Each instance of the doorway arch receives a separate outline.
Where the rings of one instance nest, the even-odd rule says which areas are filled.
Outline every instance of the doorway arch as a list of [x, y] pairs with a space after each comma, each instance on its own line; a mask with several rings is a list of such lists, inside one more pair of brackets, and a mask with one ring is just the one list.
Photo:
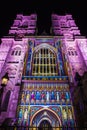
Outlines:
[[[44, 121], [49, 122], [47, 123], [49, 127], [55, 127], [56, 124], [57, 127], [61, 126], [62, 122], [61, 124], [61, 119], [60, 118], [55, 111], [54, 111], [49, 108], [41, 108], [40, 110], [35, 113], [32, 117], [30, 121], [30, 126], [37, 126], [37, 127], [41, 126], [41, 122], [43, 124]], [[50, 124], [51, 124], [51, 125], [50, 126]]]

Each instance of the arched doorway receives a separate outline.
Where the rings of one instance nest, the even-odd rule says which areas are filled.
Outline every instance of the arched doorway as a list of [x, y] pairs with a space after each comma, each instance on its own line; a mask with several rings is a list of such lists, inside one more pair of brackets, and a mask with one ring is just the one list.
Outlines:
[[47, 120], [43, 120], [40, 124], [38, 128], [38, 130], [52, 130], [52, 127], [49, 121]]
[[[32, 117], [30, 121], [30, 126], [37, 126], [39, 129], [40, 130], [40, 129], [43, 130], [53, 130], [53, 127], [57, 127], [61, 126], [62, 122], [61, 124], [61, 119], [59, 117], [54, 111], [49, 108], [43, 108], [41, 109], [35, 113]], [[41, 129], [42, 127], [44, 129]], [[44, 128], [47, 127], [46, 129]]]

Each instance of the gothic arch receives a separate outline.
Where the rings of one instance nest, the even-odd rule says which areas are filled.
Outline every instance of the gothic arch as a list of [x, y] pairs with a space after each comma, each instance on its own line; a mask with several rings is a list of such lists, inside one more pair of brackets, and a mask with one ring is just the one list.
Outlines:
[[37, 126], [39, 127], [40, 123], [45, 120], [47, 120], [51, 125], [51, 122], [49, 118], [43, 118], [38, 122]]
[[12, 48], [12, 50], [17, 48], [22, 49], [22, 45], [14, 45]]
[[43, 43], [43, 44], [36, 46], [33, 51], [34, 53], [38, 51], [39, 49], [44, 48], [50, 49], [53, 53], [57, 54], [57, 50], [52, 46], [46, 43]]
[[77, 56], [78, 54], [76, 49], [74, 48], [76, 47], [69, 47], [68, 50], [68, 55], [71, 56]]
[[17, 45], [13, 47], [11, 53], [11, 55], [15, 56], [16, 55], [21, 55], [22, 46], [18, 45]]
[[[32, 69], [32, 75], [45, 76], [43, 75], [47, 76], [58, 75], [57, 66], [56, 61], [57, 63], [57, 54], [56, 49], [48, 44], [44, 43], [45, 44], [39, 45], [37, 48], [36, 46], [33, 52], [32, 61], [33, 64]], [[39, 68], [38, 66], [39, 63]], [[46, 65], [47, 63], [47, 67]], [[49, 65], [50, 63], [50, 67]]]
[[[39, 110], [32, 116], [32, 117], [30, 121], [30, 126], [32, 126], [33, 121], [36, 116], [41, 112], [44, 111], [48, 111], [54, 115], [57, 119], [59, 122], [60, 127], [62, 124], [60, 119], [58, 115], [52, 110], [48, 108], [43, 108]], [[44, 118], [43, 117], [43, 119], [44, 119]], [[47, 118], [47, 120], [48, 120], [48, 119]]]

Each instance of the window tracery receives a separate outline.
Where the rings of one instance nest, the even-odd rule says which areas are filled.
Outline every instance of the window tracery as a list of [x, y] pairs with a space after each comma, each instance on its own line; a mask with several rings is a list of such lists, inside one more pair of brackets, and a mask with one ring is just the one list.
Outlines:
[[32, 75], [47, 76], [57, 75], [56, 57], [54, 53], [49, 49], [45, 48], [41, 48], [39, 51], [34, 54], [33, 59], [33, 64]]

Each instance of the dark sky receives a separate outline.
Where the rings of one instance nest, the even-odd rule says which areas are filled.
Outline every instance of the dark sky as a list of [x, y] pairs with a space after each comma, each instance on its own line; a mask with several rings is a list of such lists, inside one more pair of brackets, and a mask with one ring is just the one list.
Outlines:
[[73, 18], [75, 19], [76, 23], [80, 30], [82, 35], [85, 36], [87, 36], [87, 11], [86, 2], [82, 2], [86, 0], [12, 0], [10, 3], [10, 0], [3, 0], [3, 1], [0, 5], [0, 39], [3, 36], [8, 35], [8, 31], [9, 31], [11, 24], [12, 26], [13, 21], [16, 17], [17, 14], [21, 14], [21, 13], [25, 15], [29, 15], [33, 13], [37, 13], [37, 24], [39, 32], [40, 33], [44, 30], [46, 30], [46, 32], [49, 32], [51, 24], [51, 14], [54, 13], [61, 15], [68, 14], [72, 14]]

